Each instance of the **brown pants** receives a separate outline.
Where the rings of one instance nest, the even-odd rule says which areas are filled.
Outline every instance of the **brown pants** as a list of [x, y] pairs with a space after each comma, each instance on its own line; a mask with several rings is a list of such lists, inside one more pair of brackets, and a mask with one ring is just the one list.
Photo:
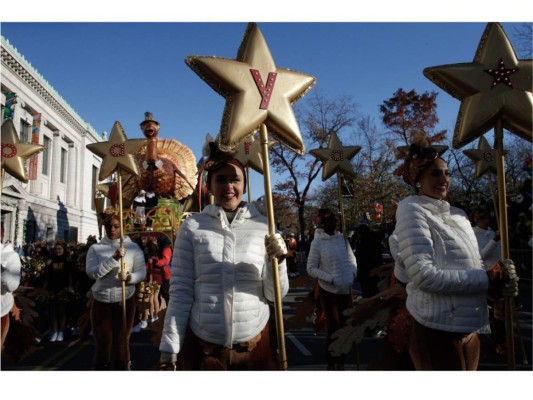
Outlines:
[[328, 348], [332, 341], [332, 334], [340, 328], [345, 326], [347, 317], [342, 313], [347, 309], [353, 306], [352, 298], [351, 294], [334, 294], [320, 288], [319, 293], [319, 298], [322, 309], [325, 314], [326, 322], [326, 358], [328, 369], [343, 369], [344, 363], [344, 355], [333, 357]]
[[469, 334], [448, 332], [429, 328], [422, 325], [414, 320], [412, 333], [409, 348], [409, 352], [416, 369], [421, 370], [450, 371], [454, 370], [465, 371], [474, 371], [478, 368], [480, 353], [480, 342], [478, 334], [474, 332]]
[[5, 316], [1, 317], [1, 323], [0, 321], [1, 331], [1, 352], [5, 351], [4, 350], [4, 345], [7, 334], [9, 329], [10, 323], [10, 312], [8, 312]]
[[264, 329], [254, 338], [248, 342], [235, 345], [230, 349], [220, 345], [216, 345], [205, 341], [201, 339], [188, 328], [183, 350], [178, 357], [180, 357], [183, 370], [218, 370], [233, 371], [252, 370], [256, 371], [263, 370], [279, 370], [276, 360], [275, 349], [271, 340], [270, 323], [267, 323]]
[[[126, 301], [126, 327], [127, 333], [123, 333], [123, 311], [121, 303], [106, 303], [93, 300], [91, 311], [91, 322], [96, 349], [94, 360], [94, 370], [106, 370], [110, 369], [121, 370], [130, 370], [130, 352], [129, 343], [131, 331], [135, 314], [135, 296], [132, 297]], [[111, 362], [114, 355], [115, 367], [111, 369]]]

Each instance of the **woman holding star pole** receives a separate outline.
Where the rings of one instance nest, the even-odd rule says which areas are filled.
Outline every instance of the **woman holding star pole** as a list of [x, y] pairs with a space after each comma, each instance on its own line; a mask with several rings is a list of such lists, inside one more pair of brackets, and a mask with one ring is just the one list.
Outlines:
[[[415, 190], [415, 194], [407, 197], [398, 204], [395, 229], [401, 258], [408, 278], [406, 307], [414, 319], [410, 350], [416, 370], [476, 370], [479, 362], [480, 344], [478, 333], [490, 333], [487, 300], [487, 292], [496, 285], [492, 272], [483, 268], [476, 238], [466, 213], [462, 210], [452, 206], [446, 201], [450, 182], [450, 174], [446, 161], [440, 156], [443, 152], [430, 145], [424, 134], [418, 135], [395, 174], [400, 176]], [[503, 290], [504, 294], [516, 293], [518, 285], [516, 279], [511, 279]], [[516, 276], [513, 263], [498, 263], [511, 278]]]
[[284, 259], [288, 251], [280, 234], [267, 235], [268, 230], [266, 218], [257, 211], [255, 207], [242, 201], [246, 185], [245, 167], [230, 153], [221, 151], [213, 141], [210, 145], [210, 154], [204, 167], [207, 172], [207, 187], [214, 197], [214, 204], [206, 206], [201, 213], [191, 216], [182, 223], [174, 246], [171, 270], [170, 294], [160, 346], [161, 355], [159, 370], [277, 370], [278, 366], [275, 353], [274, 338], [271, 334], [270, 302], [274, 301], [274, 286], [271, 263], [274, 258], [278, 258], [281, 291], [282, 297], [287, 294], [289, 287]]
[[[90, 312], [91, 324], [96, 347], [93, 368], [97, 370], [129, 370], [131, 366], [129, 346], [129, 338], [135, 314], [135, 285], [144, 279], [146, 273], [144, 255], [140, 247], [127, 237], [121, 237], [121, 231], [120, 214], [116, 213], [115, 209], [111, 207], [103, 211], [101, 215], [106, 235], [101, 241], [91, 246], [87, 252], [86, 265], [86, 271], [88, 276], [95, 281], [91, 289], [93, 300]], [[126, 320], [123, 324], [123, 289], [121, 285], [125, 282], [125, 294]], [[114, 354], [114, 368], [111, 366]], [[126, 268], [120, 267], [123, 262]], [[127, 332], [123, 333], [125, 325]]]

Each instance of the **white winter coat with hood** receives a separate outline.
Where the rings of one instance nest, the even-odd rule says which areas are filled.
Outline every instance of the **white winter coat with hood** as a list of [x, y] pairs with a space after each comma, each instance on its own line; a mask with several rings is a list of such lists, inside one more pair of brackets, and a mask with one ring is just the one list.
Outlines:
[[14, 298], [12, 294], [20, 285], [21, 273], [21, 261], [19, 255], [14, 250], [13, 246], [10, 244], [0, 244], [1, 278], [1, 306], [0, 304], [1, 317], [5, 316], [11, 309], [14, 303]]
[[409, 280], [406, 289], [408, 295], [406, 305], [412, 316], [421, 324], [427, 327], [445, 331], [467, 333], [475, 331], [482, 333], [489, 333], [487, 299], [488, 277], [482, 265], [476, 239], [470, 223], [464, 211], [458, 208], [450, 206], [448, 202], [421, 195], [414, 195], [406, 198], [400, 202], [397, 209], [395, 233], [398, 238], [400, 257], [404, 264]]
[[338, 233], [332, 235], [326, 234], [322, 228], [316, 229], [307, 260], [307, 271], [310, 276], [317, 278], [321, 288], [331, 293], [338, 294], [349, 294], [357, 274], [357, 265], [356, 258], [343, 235]]
[[[175, 242], [171, 270], [170, 295], [159, 351], [176, 354], [181, 350], [185, 338], [187, 326], [200, 338], [214, 344], [224, 345], [229, 348], [234, 344], [247, 341], [257, 336], [266, 325], [270, 314], [268, 302], [275, 300], [271, 263], [268, 259], [264, 242], [268, 229], [266, 217], [260, 214], [254, 206], [242, 202], [231, 224], [221, 206], [208, 205], [201, 213], [191, 216], [182, 223]], [[285, 261], [279, 264], [281, 297], [286, 296], [289, 286]]]
[[[114, 259], [113, 255], [115, 251], [120, 245], [119, 239], [111, 240], [106, 236], [99, 242], [91, 246], [87, 252], [86, 261], [86, 272], [89, 277], [95, 281], [91, 289], [94, 299], [100, 302], [109, 303], [117, 303], [122, 301], [122, 282], [118, 276], [121, 266], [121, 262]], [[126, 269], [131, 273], [131, 280], [126, 283], [126, 299], [131, 298], [135, 292], [135, 285], [145, 279], [146, 271], [146, 266], [143, 252], [140, 247], [125, 235], [124, 240], [125, 255], [124, 260]]]

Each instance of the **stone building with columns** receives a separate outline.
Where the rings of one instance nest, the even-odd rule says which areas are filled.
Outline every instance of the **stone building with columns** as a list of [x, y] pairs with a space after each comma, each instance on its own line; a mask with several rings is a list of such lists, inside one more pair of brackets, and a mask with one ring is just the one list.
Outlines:
[[72, 109], [69, 105], [20, 53], [3, 37], [1, 37], [1, 98], [2, 110], [6, 104], [6, 98], [9, 93], [16, 93], [16, 103], [14, 107], [13, 122], [21, 142], [29, 142], [38, 143], [44, 146], [44, 150], [26, 161], [28, 183], [23, 183], [6, 173], [2, 183], [1, 204], [1, 217], [5, 232], [4, 241], [9, 240], [17, 246], [26, 243], [44, 240], [50, 244], [57, 239], [63, 239], [67, 241], [84, 242], [89, 235], [98, 235], [98, 228], [93, 197], [101, 160], [90, 151], [85, 146], [104, 139]]

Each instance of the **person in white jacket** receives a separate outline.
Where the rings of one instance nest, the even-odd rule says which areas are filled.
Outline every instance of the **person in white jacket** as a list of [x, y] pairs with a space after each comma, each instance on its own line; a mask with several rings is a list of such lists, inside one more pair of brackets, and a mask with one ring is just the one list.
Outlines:
[[158, 369], [211, 370], [274, 370], [279, 369], [275, 354], [273, 327], [269, 322], [271, 316], [269, 302], [275, 301], [275, 290], [271, 260], [276, 256], [279, 261], [279, 285], [282, 298], [288, 293], [289, 284], [285, 260], [287, 250], [281, 234], [268, 235], [267, 219], [254, 206], [241, 201], [246, 185], [246, 176], [243, 165], [229, 153], [222, 152], [211, 142], [211, 153], [205, 165], [208, 188], [214, 197], [214, 204], [206, 206], [202, 212], [189, 217], [181, 224], [174, 246], [171, 268], [170, 293], [160, 345], [161, 358]]
[[357, 262], [350, 246], [343, 234], [336, 232], [336, 215], [328, 209], [319, 209], [316, 221], [318, 227], [315, 231], [314, 238], [311, 244], [307, 260], [307, 271], [309, 276], [318, 279], [319, 289], [319, 300], [326, 317], [326, 342], [325, 340], [327, 366], [328, 370], [344, 370], [344, 355], [334, 357], [329, 350], [329, 346], [332, 340], [332, 334], [345, 325], [347, 317], [342, 313], [352, 306], [352, 294], [351, 289], [357, 274]]
[[[417, 344], [413, 361], [417, 369], [432, 370], [476, 370], [479, 362], [480, 344], [478, 333], [490, 333], [486, 292], [489, 288], [489, 277], [483, 267], [477, 241], [466, 213], [461, 209], [451, 206], [446, 199], [450, 183], [450, 172], [447, 164], [435, 147], [420, 144], [412, 144], [404, 163], [396, 172], [415, 189], [415, 195], [408, 196], [397, 205], [395, 231], [399, 247], [399, 259], [403, 262], [407, 276], [407, 309], [414, 319], [411, 342]], [[511, 270], [508, 275], [517, 276]]]
[[14, 304], [14, 298], [12, 292], [16, 290], [20, 285], [21, 273], [21, 261], [19, 255], [14, 249], [11, 243], [3, 244], [4, 231], [4, 227], [2, 223], [1, 228], [1, 236], [2, 242], [0, 246], [1, 276], [1, 302], [0, 306], [1, 318], [1, 350], [4, 351], [4, 343], [10, 326], [9, 313]]
[[[131, 370], [129, 341], [135, 314], [135, 285], [145, 279], [146, 272], [144, 255], [140, 247], [127, 236], [124, 236], [124, 253], [120, 249], [120, 217], [111, 206], [104, 211], [102, 216], [106, 235], [101, 241], [91, 246], [87, 252], [86, 265], [86, 274], [96, 281], [91, 288], [93, 298], [90, 313], [91, 325], [96, 347], [93, 368], [95, 370]], [[122, 296], [122, 281], [126, 281], [126, 326], [127, 332], [124, 332]], [[121, 273], [121, 258], [125, 259], [125, 273]]]

